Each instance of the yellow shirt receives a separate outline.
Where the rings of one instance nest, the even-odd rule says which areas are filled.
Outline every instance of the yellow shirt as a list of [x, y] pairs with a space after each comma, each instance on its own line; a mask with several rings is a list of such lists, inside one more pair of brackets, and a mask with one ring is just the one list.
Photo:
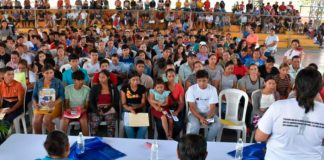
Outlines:
[[197, 8], [202, 9], [203, 5], [204, 4], [200, 1], [197, 1]]
[[176, 3], [176, 8], [179, 9], [181, 8], [181, 3], [182, 2], [178, 1]]

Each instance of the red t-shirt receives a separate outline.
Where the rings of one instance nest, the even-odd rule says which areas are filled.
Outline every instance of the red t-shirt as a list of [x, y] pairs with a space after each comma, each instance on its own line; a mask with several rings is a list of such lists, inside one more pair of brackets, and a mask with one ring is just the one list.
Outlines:
[[287, 9], [285, 5], [280, 5], [279, 8], [280, 11], [285, 11]]
[[210, 7], [210, 2], [209, 1], [205, 1], [204, 3], [204, 7], [206, 11], [209, 11]]
[[184, 95], [184, 89], [178, 82], [175, 86], [174, 90], [171, 92], [171, 96], [173, 97], [172, 99], [169, 95], [168, 101], [168, 105], [172, 105], [174, 100], [177, 101], [179, 101], [180, 97], [183, 97]]
[[[110, 72], [110, 76], [109, 74], [110, 78], [110, 80], [111, 80], [113, 85], [117, 86], [118, 81], [117, 76], [113, 73]], [[99, 72], [95, 73], [93, 77], [92, 84], [96, 83], [97, 85], [99, 82]]]
[[320, 92], [320, 94], [323, 101], [324, 99], [324, 88], [323, 86]]
[[245, 76], [246, 72], [247, 72], [247, 68], [243, 65], [241, 67], [237, 66], [234, 66], [234, 71], [233, 71], [236, 76], [241, 76], [241, 77]]

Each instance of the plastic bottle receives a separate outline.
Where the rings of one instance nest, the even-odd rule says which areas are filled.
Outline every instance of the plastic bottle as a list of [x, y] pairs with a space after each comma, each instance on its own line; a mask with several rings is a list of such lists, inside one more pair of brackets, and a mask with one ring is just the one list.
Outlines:
[[78, 153], [81, 154], [85, 152], [85, 143], [84, 138], [82, 132], [80, 132], [78, 137], [77, 142]]
[[155, 140], [151, 147], [150, 160], [158, 160], [158, 147], [159, 149], [157, 141]]
[[240, 138], [237, 143], [236, 146], [235, 160], [242, 160], [243, 158], [243, 150], [244, 144], [242, 139]]

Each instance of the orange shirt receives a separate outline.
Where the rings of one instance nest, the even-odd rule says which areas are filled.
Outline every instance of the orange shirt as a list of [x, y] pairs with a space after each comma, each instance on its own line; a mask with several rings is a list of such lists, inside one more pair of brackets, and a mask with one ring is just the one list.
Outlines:
[[258, 42], [259, 38], [257, 34], [253, 34], [253, 35], [250, 34], [246, 39], [246, 41], [249, 47], [253, 44], [258, 44]]
[[24, 91], [25, 93], [23, 86], [21, 85], [22, 84], [16, 81], [14, 79], [12, 83], [11, 81], [11, 85], [10, 83], [9, 85], [4, 82], [6, 81], [2, 81], [0, 84], [0, 97], [5, 98], [3, 99], [18, 100], [19, 95], [20, 96], [24, 96]]

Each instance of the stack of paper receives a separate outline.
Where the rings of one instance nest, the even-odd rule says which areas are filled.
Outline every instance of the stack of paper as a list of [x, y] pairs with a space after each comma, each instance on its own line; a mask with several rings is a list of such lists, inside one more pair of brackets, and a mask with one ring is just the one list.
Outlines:
[[124, 124], [125, 126], [134, 127], [144, 127], [149, 126], [149, 120], [148, 113], [139, 113], [135, 114], [126, 112], [124, 114]]

